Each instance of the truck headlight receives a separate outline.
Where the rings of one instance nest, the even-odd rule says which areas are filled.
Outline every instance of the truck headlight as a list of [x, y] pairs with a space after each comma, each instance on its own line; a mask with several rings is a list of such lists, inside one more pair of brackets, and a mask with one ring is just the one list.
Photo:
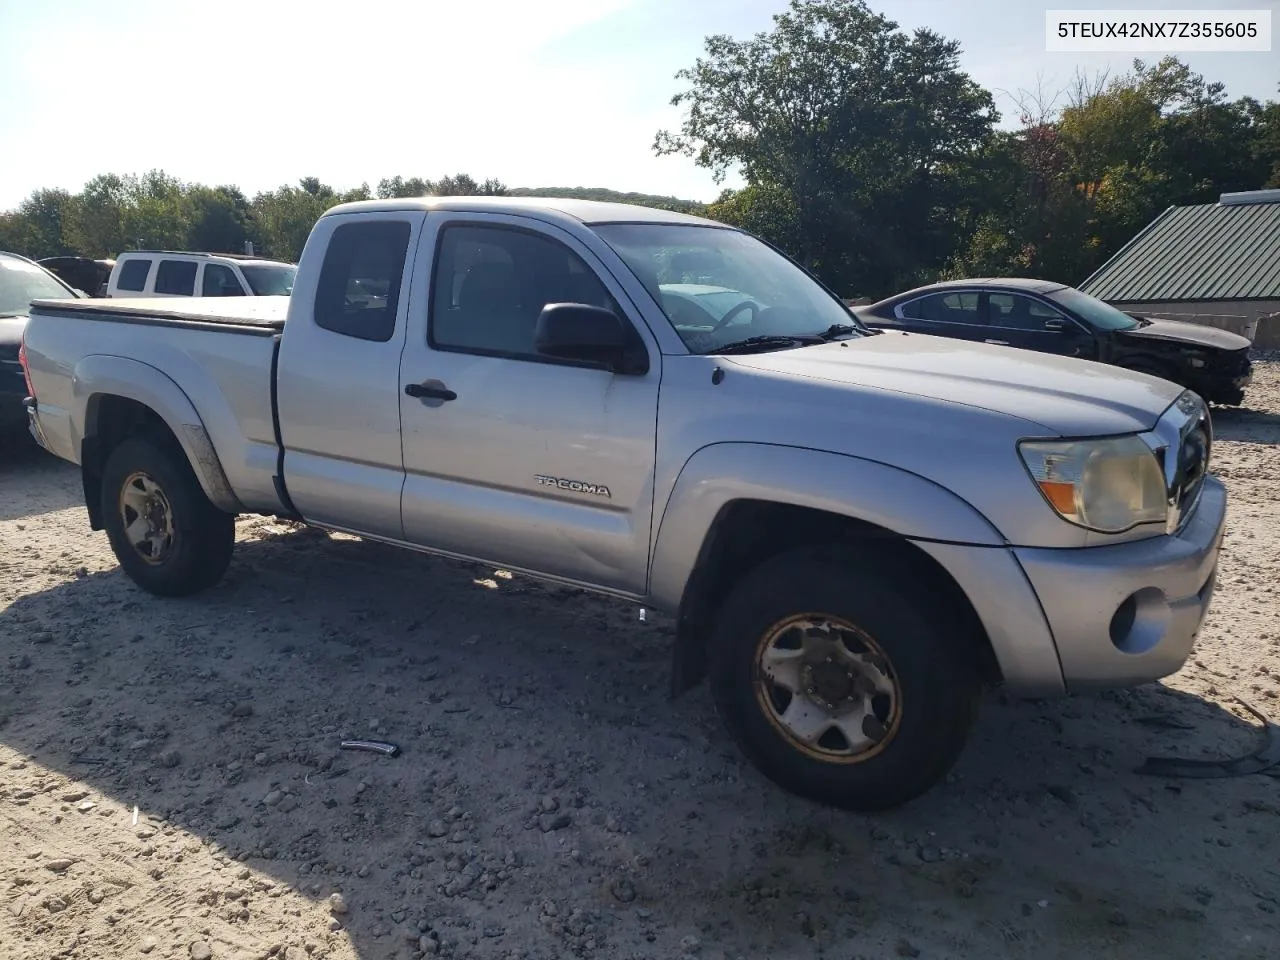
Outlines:
[[1152, 449], [1137, 435], [1079, 440], [1041, 441], [1022, 441], [1018, 446], [1020, 456], [1047, 502], [1063, 519], [1080, 526], [1104, 533], [1120, 533], [1140, 524], [1164, 522], [1168, 511], [1167, 491], [1160, 463]]

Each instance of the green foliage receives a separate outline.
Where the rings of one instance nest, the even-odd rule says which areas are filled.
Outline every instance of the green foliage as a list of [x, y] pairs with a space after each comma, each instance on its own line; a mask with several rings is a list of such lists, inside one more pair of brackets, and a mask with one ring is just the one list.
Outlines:
[[566, 188], [548, 187], [532, 188], [509, 188], [505, 194], [512, 196], [520, 196], [577, 199], [634, 204], [701, 216], [707, 207], [702, 203], [665, 196], [636, 192], [623, 192], [601, 187], [578, 187]]
[[479, 184], [468, 174], [463, 173], [452, 176], [446, 176], [437, 181], [433, 181], [417, 177], [406, 179], [400, 176], [381, 180], [378, 185], [377, 196], [382, 199], [430, 196], [460, 196], [507, 195], [509, 191], [505, 185], [495, 178], [489, 178]]
[[1128, 74], [1094, 81], [1081, 77], [1065, 109], [1022, 106], [1018, 131], [999, 131], [993, 97], [959, 69], [959, 45], [927, 29], [905, 32], [862, 0], [792, 0], [770, 29], [743, 41], [719, 34], [705, 39], [705, 55], [676, 76], [687, 85], [671, 101], [685, 110], [679, 130], [658, 132], [654, 152], [690, 156], [720, 183], [731, 170], [743, 175], [744, 188], [724, 191], [712, 204], [597, 187], [509, 187], [493, 177], [479, 182], [465, 172], [434, 179], [395, 176], [342, 193], [310, 176], [249, 198], [238, 187], [185, 183], [157, 169], [140, 175], [102, 174], [78, 191], [36, 190], [14, 210], [0, 214], [0, 248], [38, 257], [69, 253], [109, 258], [139, 245], [238, 253], [250, 241], [261, 255], [296, 261], [316, 219], [333, 205], [357, 199], [449, 195], [565, 197], [638, 204], [704, 216], [740, 227], [781, 247], [846, 296], [879, 296], [942, 277], [989, 275], [1037, 276], [1077, 284], [1170, 204], [1213, 202], [1220, 193], [1280, 186], [1280, 102], [1227, 98], [1224, 90], [1170, 55], [1151, 65], [1135, 59]]
[[494, 177], [479, 181], [464, 172], [431, 180], [398, 176], [380, 180], [374, 192], [366, 184], [343, 193], [313, 177], [303, 177], [294, 185], [284, 185], [249, 198], [235, 185], [210, 186], [185, 183], [159, 170], [140, 175], [103, 174], [90, 180], [77, 195], [57, 190], [37, 190], [15, 210], [0, 214], [0, 248], [38, 258], [66, 253], [105, 258], [139, 246], [219, 252], [242, 252], [249, 241], [258, 255], [296, 261], [317, 218], [336, 204], [363, 199], [435, 196], [506, 195], [571, 197], [643, 204], [684, 212], [700, 213], [705, 205], [692, 201], [598, 188], [510, 188]]
[[688, 85], [670, 101], [685, 110], [680, 130], [656, 134], [654, 152], [689, 156], [720, 180], [733, 169], [747, 181], [745, 189], [726, 193], [708, 208], [710, 216], [744, 227], [778, 244], [845, 294], [877, 296], [942, 277], [985, 275], [1039, 276], [1077, 284], [1168, 205], [1213, 202], [1220, 193], [1280, 184], [1280, 103], [1228, 102], [1222, 84], [1210, 83], [1172, 55], [1152, 64], [1135, 60], [1129, 74], [1091, 85], [1082, 77], [1071, 104], [1061, 111], [1023, 109], [1022, 128], [1013, 134], [996, 131], [994, 100], [958, 68], [959, 46], [925, 29], [907, 35], [861, 0], [793, 0], [771, 29], [744, 41], [716, 34], [705, 40], [705, 55], [676, 76]]
[[34, 250], [41, 251], [40, 256], [62, 255], [72, 252], [68, 236], [68, 226], [73, 206], [73, 195], [61, 190], [37, 190], [14, 211], [0, 214], [0, 249], [13, 251]]
[[[670, 101], [686, 110], [679, 132], [659, 131], [654, 142], [655, 153], [688, 155], [720, 180], [734, 167], [776, 211], [780, 202], [792, 208], [794, 244], [790, 252], [836, 286], [885, 294], [930, 266], [940, 267], [961, 239], [956, 214], [970, 166], [998, 120], [992, 96], [958, 69], [959, 45], [925, 29], [908, 34], [859, 0], [792, 0], [787, 11], [774, 17], [774, 29], [744, 41], [716, 34], [705, 41], [706, 56], [676, 75], [689, 86]], [[749, 196], [735, 203], [740, 219]]]
[[1250, 98], [1228, 103], [1222, 85], [1209, 82], [1172, 55], [1151, 66], [1135, 59], [1131, 72], [1086, 89], [1054, 118], [1024, 117], [1024, 127], [1012, 139], [1017, 166], [1002, 182], [1011, 201], [996, 206], [947, 268], [950, 275], [1004, 272], [1079, 283], [1168, 206], [1215, 202], [1221, 193], [1265, 188], [1280, 172], [1280, 150], [1276, 141], [1280, 104], [1261, 105]]
[[705, 211], [707, 217], [745, 230], [785, 250], [799, 249], [801, 243], [802, 230], [799, 209], [792, 196], [786, 190], [767, 184], [755, 184], [736, 191], [727, 190]]

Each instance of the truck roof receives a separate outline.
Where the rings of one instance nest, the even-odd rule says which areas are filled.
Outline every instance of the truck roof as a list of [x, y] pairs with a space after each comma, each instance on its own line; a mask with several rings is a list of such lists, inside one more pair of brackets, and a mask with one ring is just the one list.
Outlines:
[[221, 252], [157, 249], [137, 249], [123, 251], [118, 255], [118, 259], [123, 259], [161, 255], [206, 258], [221, 258], [236, 261], [246, 265], [252, 265], [259, 264], [296, 266], [289, 261], [277, 260], [255, 255]]
[[353, 201], [337, 205], [327, 210], [322, 216], [378, 211], [435, 211], [482, 212], [531, 216], [536, 215], [552, 220], [567, 217], [589, 225], [612, 223], [677, 223], [734, 229], [726, 224], [693, 215], [629, 203], [550, 197], [474, 196], [424, 196], [419, 197]]

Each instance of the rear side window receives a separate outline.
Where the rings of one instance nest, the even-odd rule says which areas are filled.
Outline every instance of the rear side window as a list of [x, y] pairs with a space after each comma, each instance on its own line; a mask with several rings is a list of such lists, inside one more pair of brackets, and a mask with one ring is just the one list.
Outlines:
[[214, 263], [207, 263], [204, 268], [204, 272], [201, 285], [201, 295], [206, 297], [219, 296], [243, 296], [244, 292], [236, 275], [231, 269], [223, 265]]
[[117, 289], [129, 291], [144, 291], [151, 264], [149, 259], [131, 259], [124, 262], [121, 266], [117, 281]]
[[330, 239], [318, 282], [314, 316], [318, 326], [337, 333], [365, 340], [383, 342], [390, 340], [395, 328], [398, 301], [411, 229], [409, 222], [397, 220], [349, 222], [336, 228]]
[[904, 318], [935, 322], [970, 325], [978, 325], [983, 323], [979, 308], [979, 292], [953, 292], [928, 295], [902, 305], [901, 313]]
[[193, 296], [198, 265], [195, 261], [164, 260], [159, 261], [154, 288], [154, 293], [186, 296]]

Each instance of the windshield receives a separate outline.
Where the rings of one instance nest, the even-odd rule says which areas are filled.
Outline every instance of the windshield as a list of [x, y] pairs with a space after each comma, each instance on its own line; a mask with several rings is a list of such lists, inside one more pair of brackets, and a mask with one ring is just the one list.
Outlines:
[[0, 316], [20, 316], [28, 314], [31, 300], [42, 299], [75, 299], [76, 295], [42, 268], [30, 263], [8, 257], [0, 257]]
[[1127, 330], [1141, 326], [1137, 320], [1108, 304], [1074, 288], [1067, 287], [1047, 294], [1048, 298], [1057, 302], [1083, 319], [1096, 328], [1104, 330]]
[[695, 353], [713, 353], [725, 345], [753, 337], [819, 336], [834, 326], [854, 326], [857, 322], [847, 309], [800, 268], [758, 240], [734, 230], [691, 224], [602, 224], [594, 229], [619, 255], [653, 295], [688, 348]]
[[240, 267], [250, 287], [255, 295], [264, 296], [290, 295], [292, 290], [297, 270], [296, 266], [283, 264], [241, 264]]

